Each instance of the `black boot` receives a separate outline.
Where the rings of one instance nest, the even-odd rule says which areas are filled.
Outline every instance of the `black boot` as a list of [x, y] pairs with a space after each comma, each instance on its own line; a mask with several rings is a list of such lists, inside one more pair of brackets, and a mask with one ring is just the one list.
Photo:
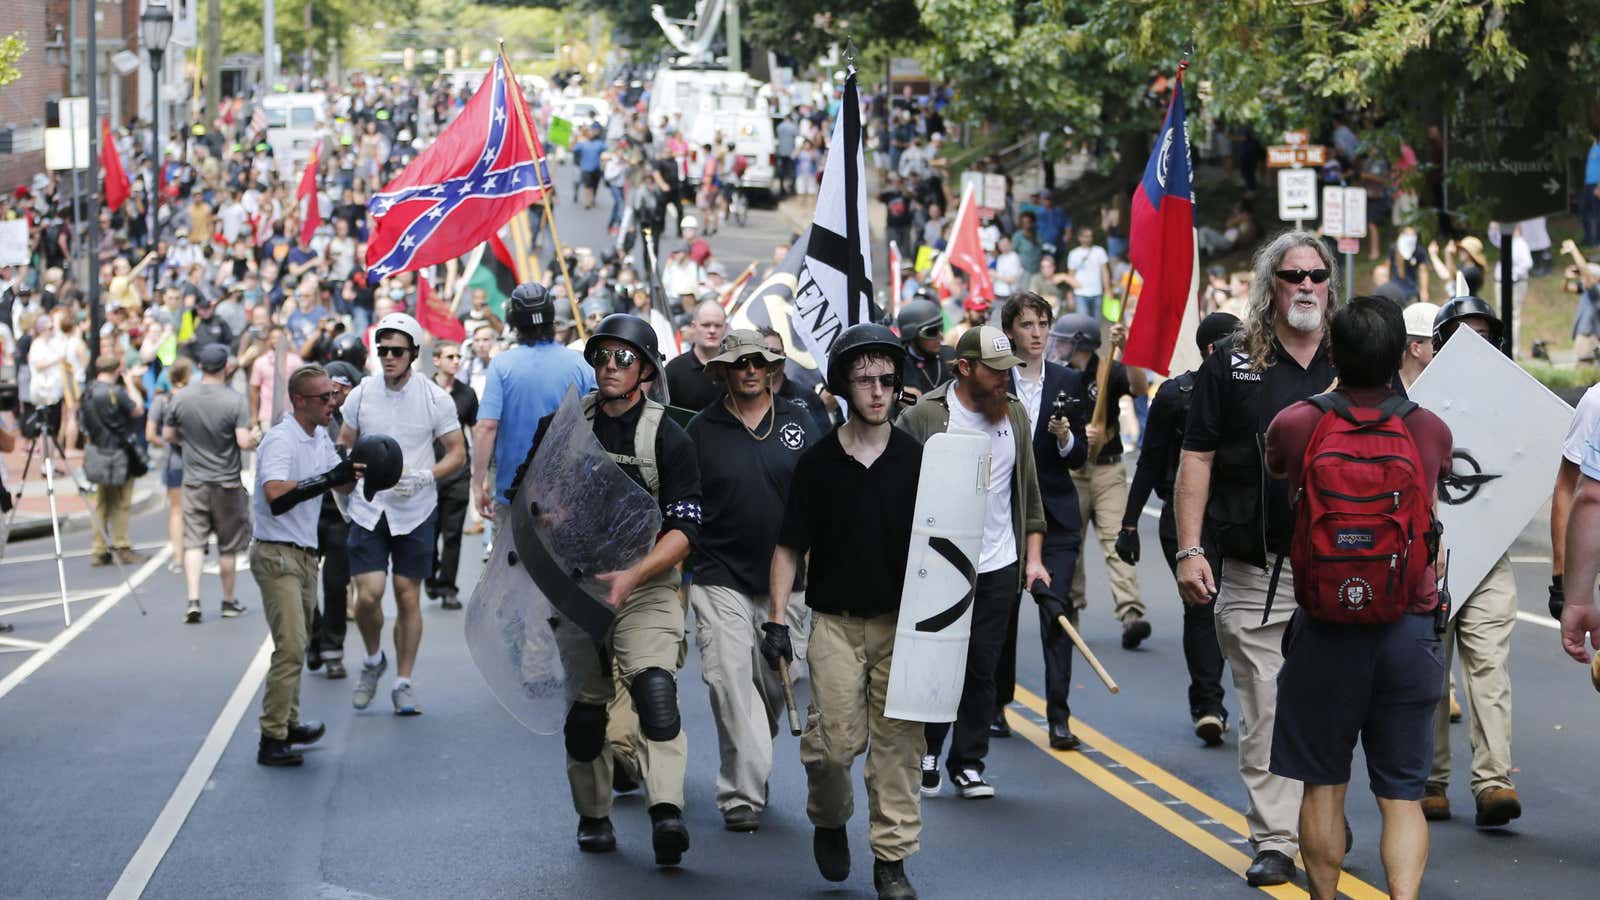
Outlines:
[[875, 859], [873, 877], [879, 900], [915, 900], [918, 895], [904, 872], [903, 861], [887, 861]]
[[1150, 625], [1144, 618], [1135, 616], [1123, 622], [1122, 637], [1122, 648], [1129, 650], [1135, 649], [1152, 634], [1152, 629]]
[[257, 758], [258, 764], [269, 766], [300, 766], [304, 760], [301, 754], [293, 750], [287, 740], [281, 740], [262, 735], [260, 739]]
[[1247, 884], [1253, 887], [1269, 886], [1287, 883], [1295, 879], [1296, 867], [1292, 859], [1285, 854], [1275, 850], [1266, 850], [1257, 853], [1246, 873]]
[[689, 847], [689, 835], [680, 810], [672, 804], [661, 803], [652, 806], [649, 811], [653, 825], [652, 839], [656, 864], [660, 866], [675, 866], [680, 864], [683, 855]]
[[612, 824], [608, 817], [593, 818], [580, 816], [577, 833], [577, 840], [580, 851], [590, 853], [603, 853], [616, 851], [616, 840]]
[[314, 720], [309, 720], [296, 725], [289, 726], [286, 744], [308, 745], [317, 742], [325, 733], [325, 724]]
[[841, 882], [848, 878], [850, 870], [850, 858], [847, 834], [845, 828], [828, 828], [816, 827], [814, 831], [814, 855], [819, 871], [825, 879], [834, 882]]

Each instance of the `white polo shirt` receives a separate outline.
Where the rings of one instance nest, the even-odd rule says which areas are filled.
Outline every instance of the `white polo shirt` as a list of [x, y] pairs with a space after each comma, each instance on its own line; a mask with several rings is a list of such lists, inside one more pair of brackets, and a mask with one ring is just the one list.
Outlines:
[[309, 435], [293, 416], [285, 416], [266, 433], [257, 449], [257, 477], [251, 499], [254, 538], [258, 540], [290, 543], [309, 548], [318, 548], [317, 527], [322, 505], [320, 499], [303, 501], [281, 515], [272, 515], [263, 486], [268, 481], [301, 481], [321, 474], [338, 465], [340, 460], [332, 440], [323, 428], [317, 426]]
[[[349, 393], [342, 407], [345, 424], [359, 434], [385, 434], [395, 439], [403, 452], [405, 472], [435, 465], [433, 440], [461, 430], [455, 406], [449, 395], [425, 376], [413, 370], [400, 390], [390, 390], [382, 376], [366, 378]], [[396, 536], [408, 534], [427, 519], [437, 504], [437, 490], [433, 488], [405, 497], [394, 496], [393, 490], [379, 491], [371, 502], [366, 501], [363, 484], [359, 483], [350, 496], [350, 518], [368, 531], [376, 529], [380, 517], [387, 514], [389, 533]]]

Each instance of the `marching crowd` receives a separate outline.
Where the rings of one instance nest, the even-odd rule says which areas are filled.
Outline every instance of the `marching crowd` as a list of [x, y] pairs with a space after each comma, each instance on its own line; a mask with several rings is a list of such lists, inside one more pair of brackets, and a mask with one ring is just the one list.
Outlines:
[[[1236, 727], [1252, 851], [1250, 885], [1285, 884], [1301, 858], [1314, 897], [1332, 897], [1352, 839], [1342, 809], [1358, 739], [1384, 820], [1383, 855], [1392, 896], [1416, 897], [1427, 858], [1428, 822], [1450, 819], [1450, 655], [1461, 654], [1473, 753], [1469, 776], [1476, 825], [1503, 826], [1523, 812], [1511, 778], [1510, 634], [1518, 606], [1508, 558], [1454, 599], [1438, 590], [1433, 485], [1450, 466], [1451, 435], [1441, 420], [1405, 400], [1405, 388], [1463, 327], [1498, 344], [1515, 334], [1478, 295], [1486, 267], [1481, 243], [1466, 235], [1422, 267], [1413, 228], [1401, 228], [1384, 282], [1341, 305], [1341, 265], [1319, 235], [1287, 231], [1258, 248], [1250, 273], [1212, 269], [1196, 345], [1206, 362], [1149, 390], [1148, 374], [1111, 361], [1126, 334], [1104, 324], [1119, 285], [1137, 302], [1120, 210], [1075, 225], [1047, 190], [981, 225], [993, 289], [979, 293], [958, 269], [936, 286], [918, 250], [944, 248], [951, 227], [938, 102], [895, 98], [879, 145], [888, 233], [907, 257], [891, 323], [855, 325], [840, 337], [816, 388], [796, 384], [783, 331], [729, 327], [727, 307], [751, 272], [730, 281], [704, 235], [726, 227], [724, 183], [737, 187], [737, 161], [685, 147], [669, 124], [618, 114], [574, 143], [580, 204], [612, 182], [617, 247], [574, 250], [569, 281], [556, 268], [497, 299], [446, 271], [366, 282], [367, 199], [465, 99], [447, 88], [372, 80], [337, 95], [318, 187], [326, 223], [304, 244], [290, 184], [243, 102], [171, 141], [161, 170], [133, 134], [122, 139], [136, 185], [123, 208], [102, 213], [98, 279], [107, 314], [98, 334], [87, 334], [84, 286], [73, 279], [65, 186], [43, 175], [4, 202], [33, 229], [33, 264], [0, 270], [0, 354], [18, 364], [22, 435], [45, 436], [38, 465], [78, 466], [97, 488], [93, 564], [138, 563], [126, 531], [133, 479], [154, 467], [168, 493], [174, 562], [186, 574], [185, 622], [203, 621], [202, 563], [215, 538], [222, 618], [241, 615], [235, 560], [246, 552], [275, 644], [260, 721], [259, 763], [294, 766], [326, 729], [298, 708], [302, 669], [342, 679], [348, 617], [362, 640], [352, 704], [368, 708], [386, 678], [396, 715], [422, 712], [417, 673], [424, 593], [457, 610], [463, 535], [481, 531], [486, 558], [566, 389], [576, 386], [600, 446], [661, 508], [661, 535], [640, 562], [600, 576], [610, 614], [598, 634], [555, 617], [569, 700], [563, 740], [581, 851], [613, 851], [612, 796], [644, 789], [657, 864], [679, 865], [691, 842], [683, 816], [687, 755], [677, 688], [691, 612], [721, 751], [714, 800], [729, 831], [760, 829], [783, 704], [781, 669], [804, 667], [812, 691], [800, 748], [818, 871], [832, 882], [849, 877], [853, 760], [864, 753], [874, 880], [880, 897], [915, 897], [904, 862], [918, 850], [923, 797], [990, 798], [989, 741], [1008, 736], [1024, 597], [1038, 610], [1050, 747], [1071, 751], [1072, 626], [1091, 599], [1084, 577], [1087, 529], [1095, 529], [1125, 650], [1151, 636], [1137, 574], [1139, 517], [1152, 491], [1163, 501], [1159, 541], [1182, 598], [1187, 712], [1197, 740], [1212, 747]], [[990, 463], [980, 555], [971, 561], [971, 630], [956, 720], [924, 725], [883, 714], [925, 442], [956, 427], [988, 435]], [[1593, 390], [1575, 418], [1555, 492], [1553, 614], [1566, 616], [1568, 652], [1585, 659], [1581, 629], [1600, 630], [1592, 595], [1563, 600], [1561, 548], [1572, 571], [1593, 581], [1593, 481], [1600, 478]], [[783, 119], [780, 188], [808, 194], [825, 156], [826, 108]], [[1378, 466], [1390, 490], [1323, 494], [1312, 449], [1332, 440], [1354, 459], [1405, 457], [1410, 467]], [[1218, 240], [1254, 246], [1260, 229], [1242, 206]], [[1598, 304], [1597, 280], [1574, 246], [1576, 287]], [[1405, 541], [1371, 523], [1391, 495]], [[1315, 551], [1325, 539], [1373, 551], [1359, 559]], [[387, 650], [381, 599], [391, 587], [397, 613]], [[1230, 670], [1237, 721], [1227, 711], [1223, 666]], [[429, 332], [440, 310], [455, 339]], [[1324, 535], [1334, 513], [1355, 525]], [[1415, 290], [1385, 290], [1416, 272]], [[675, 242], [654, 262], [668, 225]]]

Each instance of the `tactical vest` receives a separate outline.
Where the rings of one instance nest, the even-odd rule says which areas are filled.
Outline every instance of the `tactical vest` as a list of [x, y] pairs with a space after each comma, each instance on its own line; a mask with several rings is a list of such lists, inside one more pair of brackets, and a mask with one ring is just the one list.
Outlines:
[[[633, 466], [639, 471], [645, 482], [645, 486], [652, 496], [659, 498], [660, 484], [660, 471], [655, 457], [656, 439], [666, 407], [646, 398], [635, 430], [634, 455], [619, 454], [605, 451], [610, 458], [620, 466]], [[585, 418], [592, 425], [600, 399], [598, 390], [582, 397], [582, 411]]]

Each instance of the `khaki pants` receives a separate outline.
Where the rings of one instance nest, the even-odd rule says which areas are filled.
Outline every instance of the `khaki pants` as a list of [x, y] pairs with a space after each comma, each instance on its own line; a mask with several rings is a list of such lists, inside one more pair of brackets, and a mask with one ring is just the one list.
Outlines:
[[[111, 549], [127, 549], [131, 547], [128, 534], [128, 524], [135, 481], [129, 479], [118, 485], [102, 484], [97, 485], [92, 517], [95, 526], [92, 535], [92, 551], [95, 556], [102, 556]], [[111, 545], [107, 546], [108, 537]]]
[[1249, 800], [1245, 815], [1254, 851], [1276, 850], [1294, 858], [1298, 850], [1298, 827], [1303, 784], [1269, 772], [1277, 698], [1277, 677], [1283, 662], [1282, 641], [1295, 606], [1292, 572], [1286, 559], [1267, 624], [1262, 624], [1271, 572], [1234, 559], [1223, 560], [1218, 595], [1215, 605], [1216, 630], [1220, 649], [1229, 666], [1239, 705], [1239, 769]]
[[[1077, 491], [1084, 532], [1093, 525], [1108, 570], [1116, 618], [1121, 621], [1145, 616], [1145, 607], [1140, 596], [1136, 570], [1116, 556], [1115, 545], [1126, 507], [1127, 490], [1124, 465], [1120, 461], [1113, 464], [1086, 463], [1082, 469], [1071, 472]], [[1075, 608], [1082, 609], [1087, 605], [1084, 560], [1088, 552], [1086, 535], [1082, 549], [1077, 556], [1071, 586], [1071, 598]]]
[[286, 738], [288, 728], [299, 723], [299, 687], [307, 645], [307, 630], [316, 606], [318, 559], [315, 553], [286, 545], [255, 542], [250, 549], [250, 571], [259, 588], [274, 647], [267, 675], [259, 727], [264, 736], [281, 740]]
[[[676, 669], [684, 633], [684, 613], [677, 591], [678, 571], [674, 569], [635, 590], [617, 613], [607, 640], [601, 646], [576, 625], [557, 616], [556, 638], [567, 679], [567, 702], [611, 706], [630, 685], [634, 677], [647, 668], [660, 668], [670, 673]], [[687, 744], [683, 731], [667, 742], [648, 740], [638, 733], [637, 718], [606, 731], [611, 740], [631, 743], [637, 746], [637, 764], [649, 804], [669, 803], [682, 810]], [[611, 809], [613, 750], [609, 743], [597, 758], [586, 762], [567, 757], [567, 769], [574, 805], [580, 816], [596, 818], [608, 816]], [[614, 672], [608, 672], [607, 658], [614, 661]]]
[[851, 772], [855, 758], [866, 751], [865, 780], [868, 795], [869, 841], [874, 857], [888, 861], [903, 860], [918, 851], [920, 829], [919, 760], [926, 746], [922, 723], [886, 718], [883, 712], [898, 617], [894, 613], [867, 619], [814, 612], [808, 653], [813, 695], [799, 753], [808, 777], [807, 815], [815, 827], [844, 828], [854, 808]]
[[[1452, 654], [1459, 645], [1463, 671], [1472, 752], [1471, 789], [1475, 796], [1490, 788], [1512, 788], [1511, 767], [1512, 696], [1508, 667], [1511, 634], [1516, 620], [1517, 602], [1513, 571], [1508, 557], [1502, 556], [1467, 600], [1462, 603], [1443, 636], [1446, 672], [1452, 671]], [[1448, 699], [1446, 692], [1436, 711], [1433, 763], [1428, 782], [1442, 786], [1449, 784], [1451, 764]]]
[[[695, 633], [702, 660], [702, 676], [708, 688], [718, 736], [720, 764], [716, 785], [716, 804], [723, 813], [740, 805], [760, 812], [767, 804], [767, 782], [772, 770], [773, 744], [785, 715], [781, 678], [760, 656], [761, 624], [768, 621], [769, 597], [747, 595], [729, 587], [692, 583], [688, 589], [689, 603], [695, 614]], [[785, 613], [797, 664], [804, 659], [806, 646], [804, 594], [795, 592], [788, 601]]]

